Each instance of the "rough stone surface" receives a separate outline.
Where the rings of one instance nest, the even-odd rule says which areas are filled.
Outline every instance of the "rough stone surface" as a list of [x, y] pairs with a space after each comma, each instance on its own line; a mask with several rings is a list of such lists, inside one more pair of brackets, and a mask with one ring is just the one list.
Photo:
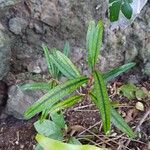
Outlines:
[[150, 76], [150, 63], [146, 63], [144, 70], [143, 70], [146, 75]]
[[5, 112], [6, 114], [14, 116], [16, 118], [20, 119], [24, 119], [23, 115], [25, 111], [26, 111], [28, 107], [32, 105], [35, 101], [39, 99], [40, 96], [42, 96], [42, 93], [38, 91], [38, 92], [22, 91], [20, 87], [17, 85], [15, 86], [11, 86], [8, 92], [8, 97], [7, 104], [5, 110]]
[[21, 32], [27, 27], [27, 23], [24, 19], [17, 17], [10, 19], [9, 22], [9, 26], [10, 32], [11, 30], [14, 34], [18, 35], [23, 33]]
[[8, 88], [6, 83], [2, 81], [0, 81], [0, 107], [5, 105], [7, 100], [7, 92]]
[[27, 67], [28, 71], [32, 73], [38, 73], [36, 74], [40, 73], [45, 72], [48, 70], [46, 61], [44, 57], [40, 58], [39, 58], [36, 60], [31, 61]]
[[4, 76], [8, 73], [9, 69], [9, 64], [11, 53], [10, 45], [8, 36], [7, 35], [5, 32], [5, 30], [3, 26], [2, 25], [1, 23], [0, 25], [0, 80], [3, 79]]
[[0, 8], [2, 9], [6, 7], [14, 5], [22, 1], [20, 0], [0, 0]]
[[[141, 13], [133, 23], [133, 24], [123, 31], [118, 30], [116, 31], [111, 31], [109, 28], [109, 22], [106, 15], [107, 13], [107, 8], [106, 1], [102, 0], [97, 0], [93, 1], [89, 0], [75, 0], [77, 1], [69, 0], [30, 0], [26, 1], [12, 0], [0, 0], [0, 7], [13, 6], [6, 10], [1, 9], [0, 20], [5, 28], [3, 29], [7, 31], [7, 34], [0, 30], [0, 41], [3, 41], [3, 49], [1, 45], [0, 60], [4, 60], [6, 61], [0, 64], [0, 79], [5, 76], [8, 71], [9, 65], [7, 56], [7, 62], [5, 56], [8, 55], [8, 48], [6, 48], [8, 44], [8, 36], [11, 42], [10, 48], [12, 52], [11, 71], [20, 73], [26, 70], [30, 70], [31, 71], [32, 67], [28, 67], [29, 63], [33, 62], [32, 66], [36, 65], [33, 60], [36, 60], [44, 54], [41, 47], [42, 43], [46, 43], [51, 48], [56, 47], [61, 50], [66, 40], [70, 42], [71, 48], [71, 55], [73, 62], [74, 60], [73, 55], [79, 55], [77, 63], [75, 62], [78, 66], [82, 65], [81, 69], [86, 75], [88, 72], [84, 62], [85, 58], [79, 58], [81, 57], [85, 57], [85, 42], [86, 32], [89, 20], [93, 19], [97, 20], [102, 19], [104, 22], [105, 29], [103, 41], [103, 45], [101, 49], [101, 54], [98, 65], [99, 68], [104, 71], [108, 70], [125, 63], [126, 62], [134, 61], [138, 63], [139, 69], [142, 72], [147, 75], [149, 75], [148, 70], [149, 70], [148, 65], [150, 62], [150, 38], [149, 34], [150, 30], [150, 2], [145, 6]], [[79, 48], [83, 50], [82, 52], [79, 52]], [[76, 47], [78, 49], [73, 49]]]

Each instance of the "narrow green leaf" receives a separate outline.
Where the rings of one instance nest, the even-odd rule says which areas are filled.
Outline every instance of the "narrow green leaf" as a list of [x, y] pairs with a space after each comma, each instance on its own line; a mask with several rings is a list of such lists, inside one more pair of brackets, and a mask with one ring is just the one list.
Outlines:
[[112, 106], [111, 109], [111, 113], [112, 119], [111, 120], [114, 125], [119, 129], [130, 137], [133, 138], [135, 137], [135, 134], [132, 130], [120, 115]]
[[45, 109], [50, 109], [51, 107], [65, 96], [68, 94], [72, 93], [74, 91], [78, 88], [83, 84], [87, 82], [88, 80], [88, 78], [84, 77], [81, 77], [67, 81], [64, 83], [53, 88], [53, 89], [43, 96], [36, 102], [26, 111], [24, 115], [25, 115], [25, 118], [30, 118], [34, 116], [36, 114], [44, 110]]
[[96, 27], [94, 20], [93, 22], [92, 20], [89, 24], [88, 30], [87, 33], [86, 42], [86, 46], [88, 53], [88, 64], [91, 70], [93, 70], [97, 60], [100, 50], [100, 48], [102, 44], [103, 27], [103, 25], [102, 21], [99, 21]]
[[99, 21], [96, 28], [94, 35], [93, 44], [93, 52], [92, 50], [93, 54], [93, 57], [92, 55], [93, 59], [93, 65], [94, 67], [97, 61], [97, 59], [99, 55], [100, 50], [102, 43], [103, 29], [103, 25], [102, 21]]
[[[133, 131], [132, 130], [120, 115], [121, 114], [118, 114], [116, 110], [112, 107], [111, 108], [111, 122], [119, 129], [124, 133], [128, 135], [128, 136], [133, 138], [134, 136], [135, 138], [135, 135]], [[97, 107], [98, 109], [99, 107], [99, 106], [97, 98], [94, 93], [90, 92], [89, 94], [90, 94], [91, 99], [95, 104]]]
[[103, 78], [102, 74], [98, 71], [94, 71], [93, 75], [94, 77], [94, 87], [97, 99], [98, 107], [101, 114], [102, 119], [103, 123], [104, 132], [107, 134], [110, 130], [110, 104], [108, 95], [107, 90], [104, 79]]
[[48, 83], [44, 82], [40, 82], [38, 83], [34, 83], [24, 84], [20, 86], [22, 90], [44, 90], [48, 91], [52, 89], [52, 82]]
[[52, 61], [64, 75], [70, 79], [77, 78], [75, 77], [79, 77], [81, 76], [79, 72], [72, 62], [71, 62], [69, 58], [64, 55], [64, 54], [59, 51], [54, 51], [52, 55], [50, 55], [50, 57]]
[[80, 145], [68, 144], [55, 140], [42, 136], [44, 135], [37, 134], [36, 139], [39, 144], [45, 149], [43, 150], [57, 150], [55, 149], [60, 150], [109, 150], [105, 148], [99, 148], [95, 146], [89, 145]]
[[129, 0], [124, 0], [122, 5], [121, 10], [124, 15], [127, 19], [131, 19], [133, 11], [131, 6], [128, 1]]
[[52, 62], [51, 58], [50, 57], [50, 53], [48, 47], [46, 45], [42, 44], [42, 48], [43, 48], [46, 60], [48, 66], [48, 70], [50, 74], [52, 77], [57, 79], [58, 74], [59, 72], [57, 68]]
[[50, 112], [57, 112], [64, 109], [68, 108], [74, 105], [80, 101], [83, 96], [77, 95], [73, 96], [72, 96], [65, 100], [60, 102], [52, 107], [50, 110]]
[[133, 63], [128, 63], [124, 65], [117, 68], [113, 69], [110, 71], [105, 73], [103, 76], [106, 81], [109, 81], [113, 79], [119, 75], [127, 71], [136, 65], [136, 63], [132, 62]]
[[92, 63], [93, 55], [93, 43], [94, 35], [96, 28], [95, 22], [94, 21], [90, 21], [89, 23], [86, 39], [86, 46], [88, 57], [87, 59], [89, 67], [92, 71], [93, 68], [93, 61]]
[[69, 42], [66, 42], [63, 50], [63, 54], [68, 57], [69, 56], [70, 48]]

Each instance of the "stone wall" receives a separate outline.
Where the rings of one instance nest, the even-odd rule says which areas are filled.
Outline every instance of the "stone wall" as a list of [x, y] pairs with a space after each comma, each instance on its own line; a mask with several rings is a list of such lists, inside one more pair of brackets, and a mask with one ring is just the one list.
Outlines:
[[0, 80], [4, 78], [10, 72], [16, 74], [28, 70], [29, 64], [38, 59], [44, 54], [41, 48], [41, 43], [47, 43], [50, 48], [56, 47], [62, 49], [65, 41], [68, 40], [72, 48], [72, 57], [74, 57], [73, 53], [85, 56], [85, 39], [88, 22], [92, 18], [96, 20], [103, 19], [105, 26], [105, 31], [101, 53], [102, 54], [100, 63], [99, 64], [100, 68], [104, 71], [117, 66], [126, 62], [135, 61], [138, 63], [140, 72], [146, 74], [150, 77], [150, 39], [149, 35], [150, 29], [150, 3], [147, 4], [142, 11], [142, 12], [132, 25], [128, 27], [125, 31], [111, 31], [109, 28], [109, 22], [106, 15], [107, 13], [107, 6], [105, 0], [93, 0], [95, 1], [87, 0], [23, 0], [0, 0], [0, 61], [1, 59], [0, 68]]

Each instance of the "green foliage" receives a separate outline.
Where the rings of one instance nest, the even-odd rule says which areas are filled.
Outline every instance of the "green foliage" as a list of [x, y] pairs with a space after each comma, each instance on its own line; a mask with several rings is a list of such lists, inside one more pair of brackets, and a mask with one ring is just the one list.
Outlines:
[[37, 142], [42, 146], [44, 150], [57, 150], [55, 149], [60, 150], [107, 150], [109, 149], [94, 147], [96, 146], [86, 145], [80, 145], [68, 144], [61, 142], [57, 140], [54, 140], [50, 138], [45, 137], [42, 135], [38, 134], [36, 137]]
[[131, 19], [133, 11], [131, 6], [132, 0], [109, 0], [109, 17], [111, 22], [117, 21], [119, 19], [119, 15], [121, 11], [127, 19]]
[[[135, 137], [135, 134], [132, 130], [120, 115], [121, 114], [117, 113], [117, 112], [111, 105], [110, 109], [111, 117], [111, 122], [119, 129], [130, 137], [133, 137], [131, 138]], [[92, 101], [94, 102], [97, 107], [98, 109], [99, 107], [99, 105], [98, 100], [94, 93], [90, 92], [90, 96]]]
[[75, 95], [73, 96], [72, 96], [65, 100], [57, 104], [50, 109], [50, 112], [59, 112], [59, 111], [70, 107], [74, 105], [81, 100], [83, 96], [81, 95]]
[[23, 84], [21, 87], [21, 89], [24, 90], [44, 90], [48, 91], [52, 89], [53, 85], [53, 82], [52, 81], [48, 83], [42, 82], [37, 83]]
[[98, 71], [94, 71], [93, 75], [94, 77], [94, 87], [96, 95], [97, 101], [97, 105], [101, 113], [102, 120], [103, 122], [103, 126], [105, 133], [108, 133], [110, 130], [110, 104], [108, 95], [106, 87], [102, 74]]
[[75, 77], [79, 77], [81, 76], [78, 70], [77, 69], [70, 60], [69, 58], [59, 51], [55, 50], [56, 51], [53, 51], [52, 55], [49, 55], [51, 62], [53, 62], [62, 73], [64, 75], [70, 79], [77, 78]]
[[38, 113], [43, 111], [44, 109], [48, 109], [48, 110], [52, 108], [54, 104], [56, 104], [59, 100], [63, 100], [61, 99], [68, 94], [72, 93], [74, 91], [89, 80], [88, 79], [87, 77], [80, 77], [78, 78], [67, 81], [66, 82], [55, 87], [46, 94], [43, 96], [30, 107], [25, 113], [25, 118], [27, 118], [28, 119], [32, 117]]
[[118, 93], [121, 94], [126, 97], [130, 100], [137, 98], [139, 100], [143, 99], [149, 96], [148, 92], [145, 92], [141, 89], [137, 87], [133, 84], [124, 84], [126, 85], [122, 85], [122, 86], [118, 88]]
[[[75, 137], [67, 135], [67, 138], [64, 131], [66, 131], [68, 128], [65, 122], [64, 117], [62, 113], [52, 113], [50, 114], [51, 120], [49, 119], [45, 119], [41, 120], [43, 121], [39, 120], [34, 123], [35, 130], [39, 133], [38, 134], [44, 135], [43, 136], [53, 139], [61, 141], [68, 141], [68, 143], [72, 144], [81, 145], [81, 144]], [[44, 146], [43, 148], [38, 144], [35, 149], [36, 150], [44, 150]]]
[[[46, 83], [34, 83], [30, 84], [22, 85], [22, 90], [44, 90], [48, 92], [34, 103], [25, 113], [25, 118], [29, 119], [30, 118], [39, 113], [42, 112], [40, 120], [35, 123], [34, 126], [38, 133], [37, 140], [41, 146], [37, 146], [36, 150], [40, 150], [42, 145], [43, 149], [50, 149], [52, 150], [57, 148], [59, 150], [66, 150], [70, 148], [76, 150], [84, 149], [88, 150], [92, 149], [99, 150], [101, 149], [89, 145], [85, 146], [80, 146], [70, 145], [73, 144], [80, 144], [78, 140], [74, 137], [68, 137], [66, 140], [64, 134], [67, 127], [64, 120], [62, 114], [57, 114], [57, 112], [61, 112], [62, 110], [72, 106], [79, 102], [81, 100], [90, 96], [92, 100], [95, 104], [99, 110], [102, 119], [103, 127], [105, 134], [109, 133], [110, 131], [111, 122], [124, 133], [131, 137], [134, 137], [134, 134], [132, 130], [123, 119], [116, 111], [111, 103], [110, 103], [106, 85], [105, 86], [106, 82], [111, 80], [123, 73], [127, 71], [135, 65], [135, 63], [129, 63], [114, 69], [103, 74], [96, 69], [96, 64], [99, 56], [100, 50], [102, 43], [103, 29], [103, 25], [100, 20], [97, 25], [94, 21], [91, 21], [88, 28], [86, 40], [87, 56], [87, 61], [89, 68], [91, 72], [90, 77], [83, 77], [79, 72], [75, 65], [71, 61], [68, 57], [70, 49], [69, 43], [66, 43], [64, 48], [63, 53], [53, 48], [50, 52], [47, 46], [43, 45], [43, 49], [48, 66], [48, 68], [51, 78], [50, 82]], [[58, 82], [63, 74], [68, 80], [62, 83]], [[71, 143], [71, 144], [66, 144], [51, 139], [53, 139], [64, 141]]]
[[100, 20], [97, 25], [96, 27], [94, 20], [93, 22], [92, 20], [89, 24], [88, 31], [87, 30], [86, 44], [86, 48], [88, 52], [87, 55], [88, 53], [88, 64], [90, 69], [93, 70], [95, 67], [96, 62], [99, 55], [101, 44], [102, 46], [102, 42], [103, 28], [103, 24]]
[[105, 73], [104, 76], [105, 81], [109, 81], [113, 79], [123, 73], [127, 71], [136, 65], [135, 63], [128, 63], [126, 64], [111, 70]]
[[63, 133], [61, 129], [55, 122], [45, 119], [46, 120], [40, 121], [40, 120], [34, 123], [34, 126], [37, 132], [40, 134], [44, 135], [44, 136], [52, 138], [58, 140], [62, 140], [63, 138]]
[[111, 120], [114, 125], [119, 129], [130, 137], [133, 138], [135, 137], [135, 134], [132, 130], [120, 115], [112, 106], [111, 109]]

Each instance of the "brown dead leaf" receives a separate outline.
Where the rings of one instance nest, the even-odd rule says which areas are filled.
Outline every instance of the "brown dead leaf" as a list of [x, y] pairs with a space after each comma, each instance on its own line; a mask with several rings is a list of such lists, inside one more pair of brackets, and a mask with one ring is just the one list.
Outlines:
[[135, 109], [130, 109], [130, 111], [129, 109], [125, 118], [125, 121], [128, 123], [134, 120], [138, 113], [139, 112]]

